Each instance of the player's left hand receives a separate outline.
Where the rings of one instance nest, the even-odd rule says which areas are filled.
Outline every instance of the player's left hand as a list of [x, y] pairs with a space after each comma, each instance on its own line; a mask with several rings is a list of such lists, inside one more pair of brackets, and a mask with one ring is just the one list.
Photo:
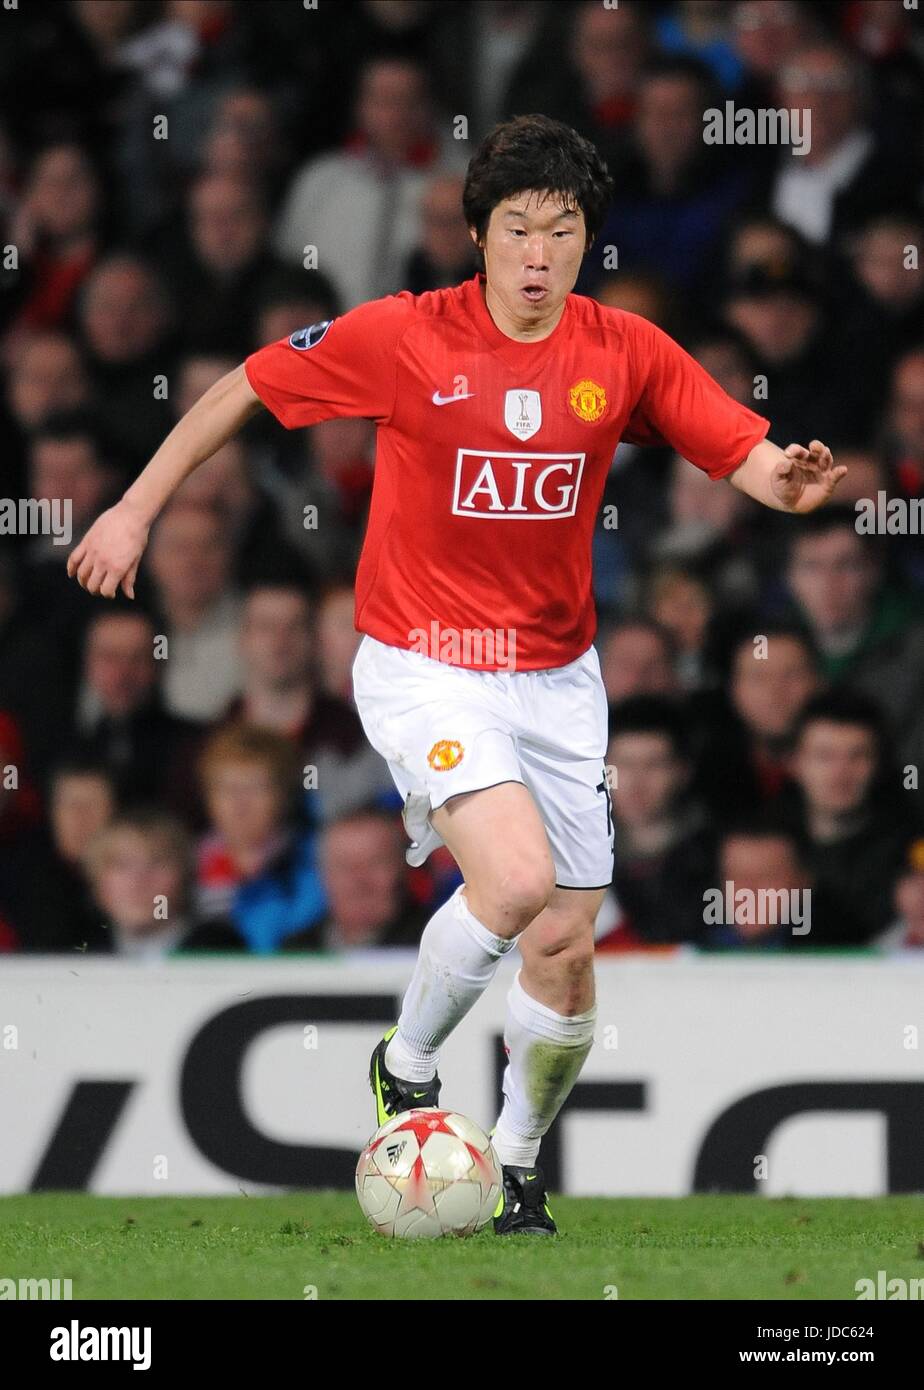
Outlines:
[[783, 451], [784, 457], [774, 467], [771, 477], [771, 489], [787, 510], [799, 513], [807, 513], [824, 504], [831, 496], [837, 484], [847, 471], [846, 465], [835, 466], [831, 450], [819, 440], [812, 440], [807, 448], [797, 444], [791, 444]]

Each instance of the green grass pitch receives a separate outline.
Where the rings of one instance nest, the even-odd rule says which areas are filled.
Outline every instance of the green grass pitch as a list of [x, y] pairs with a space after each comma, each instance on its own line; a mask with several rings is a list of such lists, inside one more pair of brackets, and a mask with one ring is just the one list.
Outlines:
[[909, 1280], [924, 1278], [924, 1198], [915, 1196], [866, 1199], [821, 1199], [700, 1196], [677, 1199], [551, 1198], [561, 1233], [558, 1238], [495, 1237], [490, 1229], [471, 1239], [430, 1242], [385, 1240], [367, 1227], [352, 1194], [313, 1191], [272, 1197], [194, 1198], [132, 1198], [50, 1193], [0, 1198], [0, 1278], [71, 1278], [74, 1299], [304, 1299], [313, 1287], [318, 1299], [675, 1299], [855, 1300], [855, 1282], [883, 1271]]

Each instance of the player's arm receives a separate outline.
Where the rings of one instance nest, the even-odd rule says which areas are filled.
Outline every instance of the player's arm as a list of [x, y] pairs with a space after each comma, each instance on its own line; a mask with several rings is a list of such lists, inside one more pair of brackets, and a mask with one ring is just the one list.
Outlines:
[[808, 447], [792, 444], [783, 449], [765, 438], [753, 448], [739, 467], [729, 475], [729, 480], [735, 488], [772, 509], [801, 514], [811, 512], [829, 500], [837, 484], [847, 471], [846, 465], [835, 466], [831, 450], [819, 440], [812, 440]]
[[67, 573], [91, 593], [114, 599], [120, 585], [128, 598], [134, 598], [134, 582], [151, 526], [161, 510], [186, 477], [234, 436], [263, 403], [247, 379], [243, 363], [215, 382], [176, 424], [136, 480], [130, 485], [119, 502], [100, 515], [68, 558]]

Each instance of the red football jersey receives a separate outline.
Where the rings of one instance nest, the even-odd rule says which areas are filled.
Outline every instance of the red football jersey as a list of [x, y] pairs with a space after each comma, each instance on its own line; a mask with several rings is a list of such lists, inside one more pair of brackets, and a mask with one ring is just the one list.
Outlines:
[[[245, 360], [246, 376], [259, 397], [287, 429], [338, 417], [368, 417], [378, 424], [375, 473], [368, 526], [356, 577], [356, 628], [390, 645], [421, 649], [420, 633], [512, 632], [517, 670], [561, 667], [585, 651], [595, 635], [591, 550], [595, 520], [618, 441], [668, 445], [716, 480], [732, 472], [769, 430], [769, 421], [734, 401], [678, 344], [647, 320], [571, 293], [555, 330], [541, 342], [511, 340], [494, 322], [485, 303], [481, 271], [462, 285], [415, 295], [406, 291], [357, 306], [340, 317], [260, 349]], [[455, 664], [506, 670], [487, 647], [479, 657], [462, 656]], [[428, 654], [453, 661], [445, 652], [479, 650], [461, 643]]]

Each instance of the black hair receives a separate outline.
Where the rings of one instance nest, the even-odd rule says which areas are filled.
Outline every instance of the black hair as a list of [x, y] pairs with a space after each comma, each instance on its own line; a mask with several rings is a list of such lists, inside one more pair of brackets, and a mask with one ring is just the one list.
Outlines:
[[580, 209], [585, 218], [588, 248], [601, 230], [613, 192], [613, 183], [606, 165], [595, 146], [567, 124], [541, 114], [518, 115], [493, 127], [469, 162], [462, 198], [463, 210], [467, 225], [476, 230], [479, 246], [483, 246], [491, 213], [499, 203], [529, 189], [559, 197], [567, 210]]
[[342, 312], [340, 297], [332, 280], [319, 269], [295, 270], [288, 266], [272, 266], [260, 280], [256, 293], [257, 309], [261, 312], [294, 301], [315, 301], [322, 305], [324, 314], [331, 319]]
[[796, 824], [788, 822], [780, 815], [770, 810], [757, 810], [722, 825], [718, 838], [719, 853], [731, 839], [739, 838], [753, 840], [775, 839], [787, 841], [793, 849], [797, 863], [803, 869], [808, 867], [807, 859], [808, 845], [805, 836]]
[[120, 456], [114, 457], [115, 451], [113, 442], [97, 415], [91, 408], [75, 407], [71, 409], [52, 411], [29, 433], [29, 442], [33, 448], [41, 442], [50, 441], [56, 442], [85, 439], [90, 442], [95, 458], [101, 467], [121, 467], [123, 462]]
[[877, 702], [864, 694], [846, 689], [821, 692], [806, 702], [795, 723], [794, 742], [798, 743], [809, 725], [821, 721], [847, 726], [862, 727], [875, 736], [878, 754], [881, 758], [886, 740], [886, 725], [883, 713]]
[[884, 552], [883, 537], [877, 534], [860, 533], [857, 528], [858, 514], [854, 506], [846, 503], [830, 503], [799, 516], [796, 524], [791, 527], [786, 538], [786, 562], [791, 562], [797, 544], [840, 530], [848, 530], [858, 537], [874, 558], [882, 559]]
[[636, 695], [612, 704], [609, 708], [609, 739], [628, 733], [655, 734], [667, 739], [675, 756], [680, 759], [689, 759], [691, 755], [688, 721], [680, 704], [668, 696], [648, 695]]
[[766, 638], [769, 642], [773, 639], [788, 639], [801, 645], [805, 650], [816, 673], [821, 669], [821, 654], [816, 640], [809, 627], [797, 620], [778, 619], [767, 621], [756, 619], [736, 627], [727, 645], [727, 657], [722, 668], [723, 682], [731, 677], [736, 658], [742, 647], [747, 646], [753, 650], [753, 643], [758, 636]]

